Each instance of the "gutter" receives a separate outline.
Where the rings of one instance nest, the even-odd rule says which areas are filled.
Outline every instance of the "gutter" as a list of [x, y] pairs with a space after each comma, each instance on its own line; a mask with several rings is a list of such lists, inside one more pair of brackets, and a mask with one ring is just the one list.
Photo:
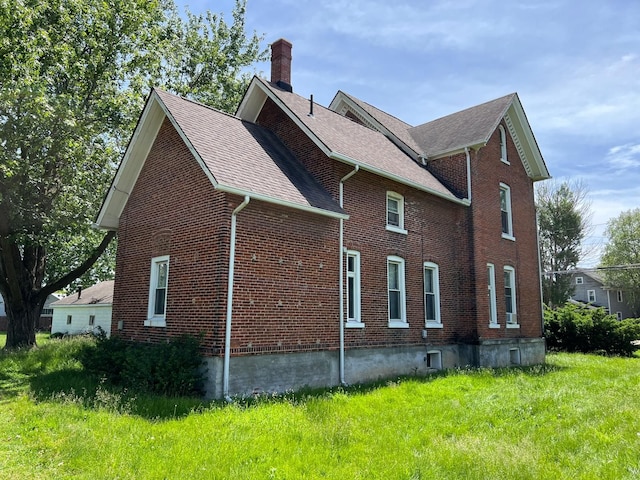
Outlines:
[[232, 213], [231, 218], [230, 251], [229, 258], [228, 281], [226, 320], [224, 357], [223, 376], [223, 396], [227, 401], [231, 402], [232, 400], [229, 395], [229, 373], [230, 353], [231, 333], [233, 298], [234, 274], [235, 251], [236, 237], [236, 220], [237, 214], [241, 212], [247, 205], [250, 201], [249, 195], [246, 195], [242, 203], [236, 207]]
[[[340, 217], [339, 236], [339, 298], [340, 296], [339, 310], [339, 380], [342, 385], [346, 385], [344, 374], [344, 287], [344, 258], [345, 254], [344, 239], [344, 219]], [[359, 171], [360, 167], [356, 164], [355, 168], [341, 179], [339, 185], [339, 204], [341, 209], [343, 208], [344, 200], [343, 196], [344, 182]]]

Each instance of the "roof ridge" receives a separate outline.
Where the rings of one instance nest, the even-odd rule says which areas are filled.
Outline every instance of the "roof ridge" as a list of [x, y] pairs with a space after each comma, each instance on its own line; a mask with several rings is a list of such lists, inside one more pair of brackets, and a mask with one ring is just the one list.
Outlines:
[[413, 126], [404, 120], [370, 103], [352, 95], [342, 90], [337, 91], [342, 93], [353, 101], [365, 104], [374, 109], [390, 117], [391, 117], [404, 124], [409, 128], [413, 128]]
[[158, 87], [153, 87], [152, 90], [154, 91], [158, 91], [164, 94], [172, 96], [184, 101], [206, 108], [213, 111], [224, 115], [238, 120], [242, 120], [241, 118], [212, 106], [203, 103], [198, 101], [163, 89]]

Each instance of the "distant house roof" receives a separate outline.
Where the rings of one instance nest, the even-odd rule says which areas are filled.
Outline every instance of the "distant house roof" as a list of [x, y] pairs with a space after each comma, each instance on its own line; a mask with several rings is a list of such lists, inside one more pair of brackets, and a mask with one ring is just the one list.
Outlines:
[[546, 179], [550, 176], [517, 94], [513, 93], [414, 127], [344, 92], [339, 92], [330, 104], [331, 109], [343, 113], [347, 110], [353, 111], [362, 120], [376, 130], [383, 131], [395, 138], [398, 146], [403, 149], [409, 148], [417, 156], [424, 156], [428, 158], [436, 158], [461, 152], [466, 148], [480, 149], [487, 143], [500, 122], [504, 119], [528, 175], [534, 180]]
[[338, 218], [348, 217], [327, 191], [322, 187], [273, 133], [262, 127], [201, 104], [154, 88], [151, 93], [133, 136], [96, 220], [97, 225], [106, 229], [117, 229], [120, 216], [164, 119], [168, 118], [216, 189], [261, 200]]
[[50, 306], [54, 308], [64, 306], [98, 305], [111, 305], [113, 301], [114, 281], [109, 279], [108, 281], [104, 281], [75, 293], [54, 302]]
[[465, 203], [449, 190], [426, 169], [415, 161], [380, 132], [357, 123], [325, 107], [314, 104], [312, 115], [310, 100], [283, 89], [255, 76], [238, 109], [238, 117], [254, 122], [267, 98], [273, 100], [309, 137], [328, 157], [359, 167], [365, 170], [416, 188], [459, 203]]

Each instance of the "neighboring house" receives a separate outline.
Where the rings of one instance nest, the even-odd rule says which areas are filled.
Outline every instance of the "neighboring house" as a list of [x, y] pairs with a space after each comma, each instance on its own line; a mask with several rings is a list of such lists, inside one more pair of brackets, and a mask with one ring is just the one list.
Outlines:
[[[51, 304], [59, 299], [61, 295], [55, 294], [50, 294], [44, 304], [36, 329], [40, 331], [51, 331], [53, 309], [51, 308]], [[0, 294], [0, 331], [7, 331], [8, 321], [6, 314], [5, 306], [3, 297]]]
[[580, 303], [587, 304], [597, 307], [604, 307], [606, 311], [614, 315], [620, 320], [635, 317], [633, 310], [626, 302], [624, 291], [610, 288], [606, 286], [604, 276], [595, 270], [580, 270], [572, 275], [572, 279], [575, 289], [571, 299]]
[[281, 39], [272, 45], [272, 82], [254, 76], [235, 117], [160, 90], [152, 91], [96, 221], [98, 227], [119, 231], [112, 332], [128, 340], [161, 342], [184, 333], [201, 335], [208, 366], [207, 396], [214, 397], [359, 382], [464, 365], [497, 366], [542, 363], [545, 355], [533, 183], [550, 177], [516, 93], [414, 127], [344, 92], [338, 92], [328, 109], [291, 92], [291, 44]]
[[109, 336], [111, 332], [112, 311], [114, 280], [101, 282], [86, 289], [80, 289], [76, 292], [55, 302], [51, 305], [53, 309], [52, 333], [77, 334], [91, 332], [97, 332], [101, 329]]

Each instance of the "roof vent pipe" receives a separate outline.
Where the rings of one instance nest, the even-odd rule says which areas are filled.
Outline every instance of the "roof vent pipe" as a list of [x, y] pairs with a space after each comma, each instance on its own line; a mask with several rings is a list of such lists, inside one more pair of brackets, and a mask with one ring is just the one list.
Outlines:
[[313, 94], [311, 94], [310, 97], [310, 110], [308, 116], [312, 117], [314, 116], [313, 107], [314, 107]]

